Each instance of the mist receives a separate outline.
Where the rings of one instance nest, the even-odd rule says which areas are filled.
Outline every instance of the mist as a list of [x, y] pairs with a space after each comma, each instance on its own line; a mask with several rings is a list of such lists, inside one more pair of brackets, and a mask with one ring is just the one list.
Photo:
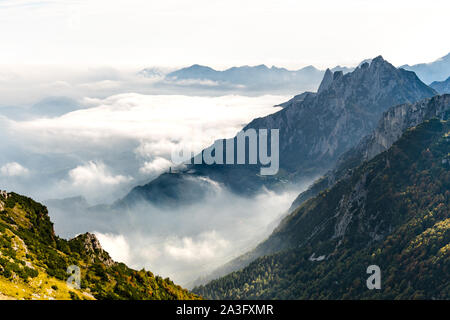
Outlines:
[[279, 194], [263, 189], [257, 196], [246, 198], [231, 193], [221, 186], [215, 185], [210, 197], [200, 203], [170, 209], [157, 207], [146, 203], [141, 203], [126, 211], [104, 210], [100, 208], [72, 210], [52, 208], [52, 216], [57, 234], [67, 237], [72, 237], [79, 233], [89, 231], [96, 234], [104, 249], [109, 252], [112, 258], [137, 269], [145, 268], [164, 277], [169, 277], [177, 283], [187, 287], [200, 277], [210, 273], [218, 267], [238, 256], [252, 249], [272, 232], [280, 220], [285, 214], [300, 190], [306, 188], [307, 184]]

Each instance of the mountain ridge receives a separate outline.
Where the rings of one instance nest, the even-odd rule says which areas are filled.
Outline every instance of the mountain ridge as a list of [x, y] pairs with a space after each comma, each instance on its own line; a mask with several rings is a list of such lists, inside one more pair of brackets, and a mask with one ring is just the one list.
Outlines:
[[[308, 200], [282, 221], [272, 234], [272, 252], [257, 259], [245, 268], [202, 286], [197, 287], [193, 291], [213, 299], [449, 299], [450, 284], [440, 278], [448, 273], [450, 258], [449, 244], [450, 238], [449, 186], [450, 158], [448, 152], [450, 145], [450, 123], [432, 118], [408, 130], [387, 150], [355, 169], [348, 181], [340, 181], [331, 188]], [[366, 270], [369, 265], [378, 265], [382, 271], [382, 290], [368, 290], [365, 281], [368, 277]]]

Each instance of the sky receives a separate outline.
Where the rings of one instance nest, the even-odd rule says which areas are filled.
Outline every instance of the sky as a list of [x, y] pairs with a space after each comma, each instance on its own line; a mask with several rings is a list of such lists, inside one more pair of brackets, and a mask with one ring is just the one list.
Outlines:
[[448, 53], [450, 48], [441, 35], [449, 33], [448, 14], [450, 10], [450, 2], [446, 0], [425, 1], [349, 0], [338, 1], [324, 0], [305, 1], [291, 0], [270, 1], [266, 0], [193, 0], [189, 1], [173, 0], [119, 0], [115, 1], [99, 0], [60, 0], [56, 1], [34, 0], [0, 0], [0, 65], [37, 65], [52, 64], [68, 66], [86, 65], [169, 66], [183, 66], [195, 63], [205, 64], [220, 69], [236, 65], [251, 65], [262, 64], [282, 66], [292, 69], [312, 64], [320, 68], [337, 65], [352, 65], [364, 59], [382, 54], [384, 58], [395, 65], [410, 64], [432, 61]]

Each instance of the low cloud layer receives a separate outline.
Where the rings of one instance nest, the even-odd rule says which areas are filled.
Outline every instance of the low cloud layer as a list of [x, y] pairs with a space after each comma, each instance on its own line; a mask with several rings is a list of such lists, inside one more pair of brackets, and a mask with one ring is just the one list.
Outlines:
[[1, 117], [0, 133], [4, 138], [5, 143], [0, 144], [0, 165], [3, 175], [10, 178], [20, 174], [23, 180], [3, 179], [3, 187], [30, 195], [40, 200], [77, 196], [81, 195], [87, 198], [93, 204], [113, 201], [123, 196], [135, 185], [149, 181], [170, 167], [172, 150], [188, 146], [191, 150], [199, 151], [212, 143], [215, 139], [233, 136], [248, 122], [255, 118], [277, 111], [274, 105], [288, 98], [283, 96], [244, 97], [235, 95], [218, 97], [193, 97], [177, 95], [145, 95], [133, 93], [128, 93], [103, 98], [84, 98], [79, 101], [82, 108], [58, 117], [46, 118], [42, 117], [20, 121]]
[[278, 194], [263, 189], [257, 196], [246, 198], [230, 193], [219, 185], [214, 185], [210, 197], [200, 203], [184, 206], [169, 210], [143, 203], [130, 210], [113, 212], [97, 209], [87, 212], [82, 209], [69, 212], [65, 209], [52, 209], [56, 232], [65, 237], [72, 237], [79, 233], [90, 231], [97, 235], [102, 245], [116, 261], [121, 261], [134, 268], [145, 268], [164, 277], [168, 277], [187, 287], [200, 277], [205, 276], [223, 264], [255, 247], [259, 242], [269, 235], [287, 211], [299, 191], [307, 185], [301, 186], [297, 189]]

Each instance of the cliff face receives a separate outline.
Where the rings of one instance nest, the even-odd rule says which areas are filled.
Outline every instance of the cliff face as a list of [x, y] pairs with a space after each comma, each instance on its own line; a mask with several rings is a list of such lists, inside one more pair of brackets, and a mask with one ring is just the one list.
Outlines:
[[370, 159], [381, 152], [387, 150], [403, 133], [406, 129], [417, 125], [428, 119], [435, 117], [446, 121], [450, 115], [450, 95], [443, 95], [427, 99], [411, 104], [404, 104], [390, 108], [383, 116], [374, 132], [370, 136], [364, 146], [357, 147], [363, 149], [364, 160]]
[[375, 130], [369, 135], [365, 137], [355, 146], [341, 156], [337, 162], [336, 166], [317, 181], [307, 190], [298, 196], [292, 205], [290, 210], [293, 210], [306, 200], [316, 195], [320, 192], [334, 185], [338, 180], [348, 176], [349, 172], [363, 162], [371, 159], [378, 154], [386, 150], [409, 128], [418, 125], [424, 121], [435, 117], [442, 120], [448, 120], [450, 117], [450, 95], [448, 94], [425, 99], [415, 103], [394, 106], [384, 113]]

